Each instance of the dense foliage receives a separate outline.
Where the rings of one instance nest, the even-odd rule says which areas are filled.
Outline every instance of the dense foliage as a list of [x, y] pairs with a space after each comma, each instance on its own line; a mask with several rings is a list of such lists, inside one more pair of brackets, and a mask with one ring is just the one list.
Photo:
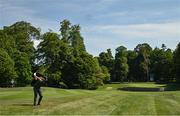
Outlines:
[[[175, 82], [179, 82], [180, 62], [179, 64], [180, 55], [179, 48], [180, 44], [179, 44], [174, 52], [163, 44], [161, 48], [157, 48], [157, 47], [153, 49], [146, 43], [141, 44], [137, 45], [133, 51], [131, 50], [127, 51], [125, 47], [121, 46], [116, 49], [115, 57], [112, 62], [111, 66], [113, 67], [113, 73], [109, 73], [111, 74], [111, 81], [119, 82], [130, 81], [130, 82], [135, 81], [143, 81], [141, 82], [153, 81], [163, 83]], [[103, 56], [101, 55], [105, 53], [103, 51], [99, 56], [99, 61], [101, 65], [102, 65], [108, 61], [106, 61], [102, 62]]]
[[114, 72], [112, 77], [112, 81], [117, 81], [122, 82], [127, 80], [126, 77], [127, 79], [128, 71], [127, 56], [127, 49], [123, 46], [121, 46], [116, 49], [115, 57], [115, 61], [113, 71]]
[[[139, 44], [132, 50], [127, 50], [127, 48], [123, 46], [118, 47], [115, 53], [114, 58], [110, 48], [105, 52], [100, 53], [98, 57], [94, 57], [87, 52], [84, 43], [84, 39], [81, 34], [79, 25], [73, 25], [67, 20], [63, 20], [60, 24], [59, 34], [51, 31], [41, 34], [39, 29], [24, 21], [18, 22], [10, 26], [6, 26], [0, 30], [0, 86], [9, 86], [14, 79], [16, 86], [25, 86], [29, 84], [31, 80], [32, 73], [37, 69], [43, 75], [48, 77], [48, 86], [63, 86], [69, 88], [73, 88], [96, 89], [98, 85], [102, 85], [106, 83], [114, 82], [135, 81], [145, 81], [168, 82], [180, 82], [180, 61], [180, 42], [174, 52], [163, 44], [161, 48], [157, 48], [152, 49], [150, 45], [146, 43]], [[39, 40], [40, 43], [35, 49], [33, 40]]]
[[175, 76], [176, 80], [180, 83], [180, 42], [177, 46], [176, 50], [174, 52], [174, 62]]
[[6, 86], [10, 84], [11, 79], [12, 79], [16, 78], [16, 74], [14, 66], [14, 62], [5, 50], [1, 49], [0, 50], [0, 76], [1, 74], [0, 79], [0, 85], [2, 86]]
[[[15, 69], [15, 73], [17, 76], [17, 78], [15, 78], [16, 85], [19, 86], [24, 86], [30, 83], [31, 77], [31, 67], [34, 61], [34, 54], [33, 39], [38, 39], [40, 35], [40, 33], [38, 29], [33, 26], [30, 25], [32, 24], [22, 21], [20, 22], [18, 22], [8, 27], [4, 27], [4, 29], [2, 30], [0, 30], [0, 48], [7, 52], [10, 57], [14, 63], [15, 64], [10, 67], [14, 69]], [[8, 83], [4, 86], [9, 86], [9, 84], [7, 84], [11, 82], [6, 82]], [[11, 76], [7, 78], [13, 78], [13, 76]], [[1, 76], [2, 78], [2, 75], [8, 75], [6, 74], [2, 74]], [[14, 72], [10, 72], [8, 73], [12, 73]], [[1, 61], [2, 63], [2, 60]]]

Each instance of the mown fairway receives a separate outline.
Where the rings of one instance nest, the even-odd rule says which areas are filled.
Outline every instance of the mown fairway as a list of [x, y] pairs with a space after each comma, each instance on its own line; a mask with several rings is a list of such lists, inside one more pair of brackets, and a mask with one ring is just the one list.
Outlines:
[[158, 85], [151, 83], [135, 83], [131, 84], [110, 84], [100, 88], [97, 90], [70, 90], [51, 88], [43, 87], [43, 93], [44, 97], [41, 106], [32, 106], [33, 98], [33, 94], [32, 87], [18, 88], [0, 88], [0, 115], [13, 114], [19, 115], [31, 114], [31, 115], [35, 114], [44, 115], [48, 114], [51, 115], [56, 114], [56, 115], [60, 114], [64, 114], [64, 115], [68, 114], [75, 115], [73, 114], [82, 115], [92, 114], [98, 115], [102, 115], [107, 114], [105, 115], [128, 114], [133, 114], [135, 115], [140, 114], [144, 115], [147, 114], [152, 115], [165, 114], [169, 114], [180, 115], [180, 91], [176, 91], [154, 92], [133, 92], [127, 91], [117, 90], [117, 88], [126, 87], [155, 87], [166, 86], [164, 85]]

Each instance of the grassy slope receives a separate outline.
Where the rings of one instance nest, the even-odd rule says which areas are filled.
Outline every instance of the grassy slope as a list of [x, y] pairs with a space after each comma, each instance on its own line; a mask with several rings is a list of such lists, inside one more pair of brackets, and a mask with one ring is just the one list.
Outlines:
[[163, 85], [158, 85], [151, 83], [134, 83], [132, 84], [116, 84], [106, 85], [95, 91], [91, 90], [67, 90], [51, 88], [43, 88], [44, 99], [41, 106], [35, 106], [37, 107], [32, 106], [33, 94], [31, 87], [19, 88], [10, 88], [12, 89], [4, 88], [0, 88], [0, 115], [5, 114], [22, 114], [20, 115], [27, 114], [83, 114], [124, 114], [173, 114], [180, 115], [180, 91], [153, 92], [135, 92], [121, 91], [116, 88], [123, 87], [131, 86], [139, 87], [143, 86], [144, 87], [150, 87], [165, 86]]

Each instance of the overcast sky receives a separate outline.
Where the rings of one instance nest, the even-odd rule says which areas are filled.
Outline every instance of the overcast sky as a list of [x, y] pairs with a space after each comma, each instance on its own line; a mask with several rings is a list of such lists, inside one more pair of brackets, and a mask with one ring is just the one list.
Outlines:
[[68, 19], [73, 24], [80, 24], [81, 28], [81, 32], [84, 38], [85, 43], [87, 51], [92, 54], [97, 56], [101, 52], [106, 51], [106, 49], [111, 48], [114, 53], [114, 49], [121, 45], [125, 46], [129, 49], [133, 49], [137, 44], [147, 42], [153, 47], [161, 47], [162, 42], [168, 47], [174, 49], [180, 40], [180, 0], [0, 0], [0, 28], [10, 25], [18, 21], [26, 21], [37, 27], [41, 27], [42, 33], [46, 32], [50, 29], [58, 33], [59, 27], [59, 22], [64, 19]]

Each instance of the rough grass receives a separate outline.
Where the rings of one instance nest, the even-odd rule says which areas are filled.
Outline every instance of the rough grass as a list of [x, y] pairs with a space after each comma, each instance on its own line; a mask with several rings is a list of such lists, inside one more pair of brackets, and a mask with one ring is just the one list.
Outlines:
[[118, 115], [122, 114], [127, 115], [140, 115], [138, 114], [145, 115], [180, 115], [180, 91], [175, 91], [153, 92], [133, 92], [117, 90], [118, 88], [129, 87], [165, 87], [165, 84], [143, 83], [133, 83], [129, 84], [108, 84], [99, 88], [98, 90], [71, 90], [51, 88], [44, 87], [42, 88], [44, 97], [41, 106], [32, 106], [33, 98], [33, 92], [31, 87], [19, 88], [0, 88], [0, 115], [36, 115], [34, 114], [41, 115], [60, 115], [58, 114], [67, 115]]

